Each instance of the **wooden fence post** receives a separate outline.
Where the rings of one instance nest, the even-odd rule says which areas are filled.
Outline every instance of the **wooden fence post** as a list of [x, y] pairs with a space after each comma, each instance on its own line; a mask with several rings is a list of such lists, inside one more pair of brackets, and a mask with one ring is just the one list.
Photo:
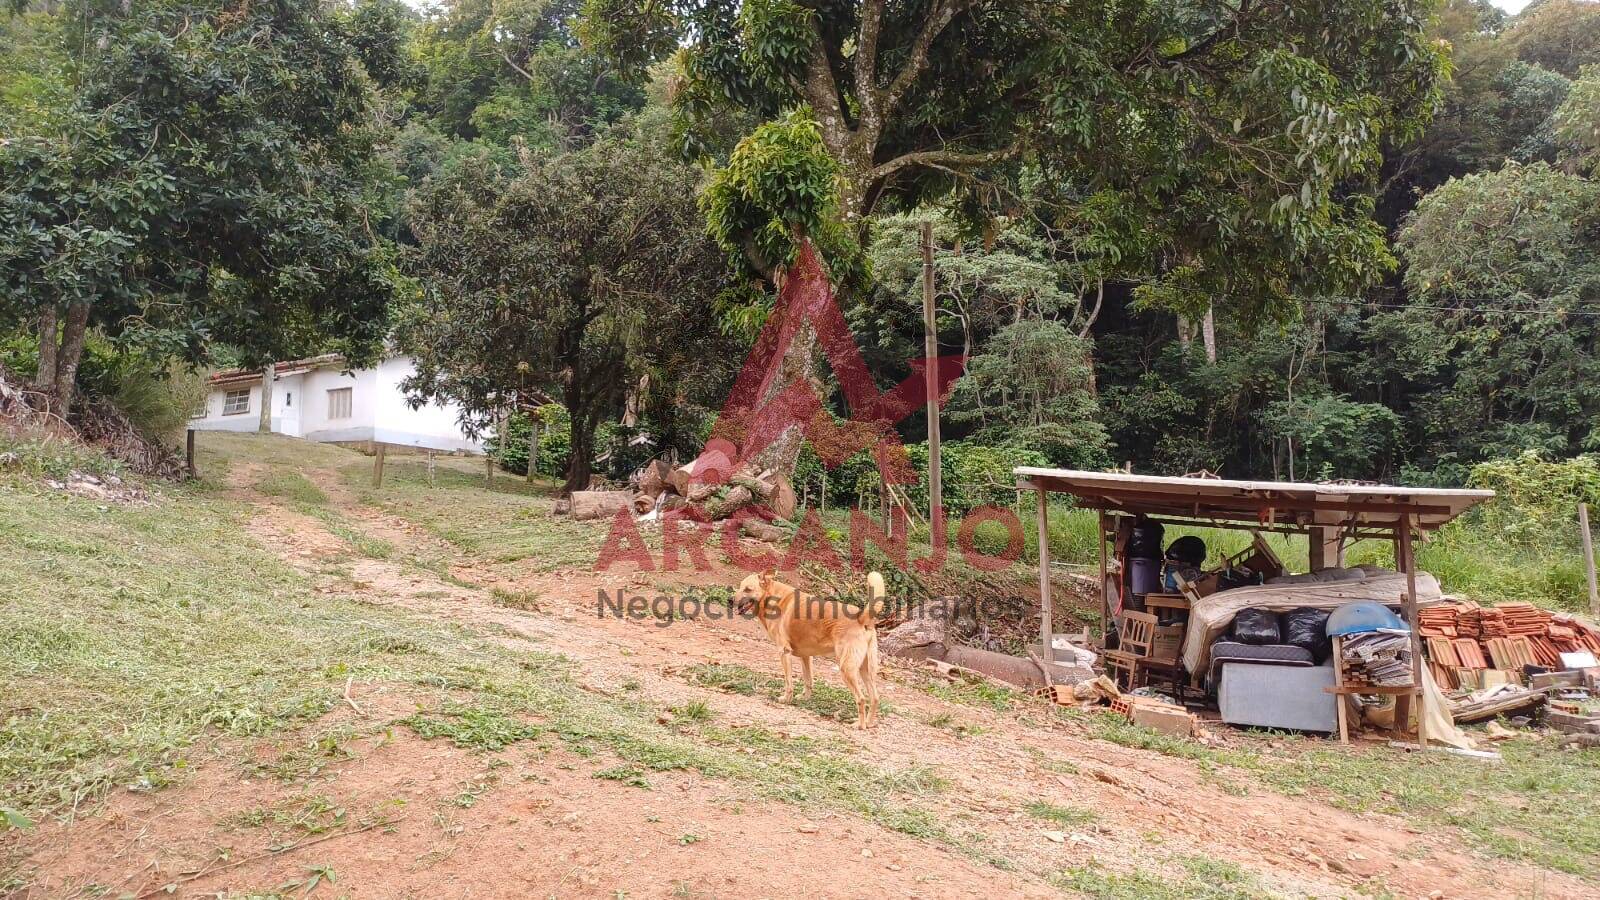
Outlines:
[[539, 441], [540, 421], [536, 410], [530, 416], [530, 435], [527, 458], [527, 468], [524, 480], [530, 484], [535, 480], [539, 451]]
[[386, 443], [377, 442], [375, 445], [375, 451], [373, 477], [373, 483], [375, 488], [381, 488], [383, 480]]
[[197, 477], [197, 471], [195, 461], [196, 431], [192, 428], [188, 428], [186, 434], [186, 466], [189, 477]]

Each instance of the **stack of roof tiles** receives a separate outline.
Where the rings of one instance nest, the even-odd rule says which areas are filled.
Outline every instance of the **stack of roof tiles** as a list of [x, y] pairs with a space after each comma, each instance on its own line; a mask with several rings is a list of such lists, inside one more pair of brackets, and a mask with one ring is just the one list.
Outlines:
[[1452, 688], [1468, 681], [1461, 670], [1497, 669], [1520, 672], [1524, 665], [1560, 667], [1560, 653], [1588, 650], [1600, 656], [1600, 628], [1566, 614], [1549, 612], [1528, 603], [1516, 602], [1481, 608], [1471, 603], [1438, 604], [1418, 610], [1418, 626], [1435, 679]]

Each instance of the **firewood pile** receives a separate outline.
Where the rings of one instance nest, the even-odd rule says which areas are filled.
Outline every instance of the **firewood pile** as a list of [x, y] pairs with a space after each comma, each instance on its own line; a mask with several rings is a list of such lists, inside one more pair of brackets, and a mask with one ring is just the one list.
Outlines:
[[740, 532], [760, 540], [779, 541], [786, 533], [772, 522], [794, 518], [797, 507], [797, 496], [786, 475], [771, 469], [758, 470], [749, 463], [736, 464], [730, 451], [715, 440], [701, 455], [687, 464], [675, 467], [663, 460], [655, 460], [640, 468], [622, 489], [578, 491], [571, 495], [571, 514], [575, 520], [610, 518], [625, 509], [646, 520], [659, 521], [669, 513], [676, 513], [679, 518], [711, 522], [722, 521], [741, 514]]

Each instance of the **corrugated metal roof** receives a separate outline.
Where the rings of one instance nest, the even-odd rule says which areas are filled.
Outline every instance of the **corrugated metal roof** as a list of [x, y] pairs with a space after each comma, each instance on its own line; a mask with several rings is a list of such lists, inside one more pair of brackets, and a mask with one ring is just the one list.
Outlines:
[[1013, 470], [1020, 489], [1043, 489], [1075, 496], [1085, 507], [1138, 514], [1301, 526], [1320, 525], [1391, 528], [1409, 514], [1419, 530], [1435, 530], [1473, 506], [1495, 496], [1490, 490], [1419, 488], [1386, 485], [1253, 481], [1192, 477], [1151, 476], [1117, 472], [1100, 472], [1019, 466]]

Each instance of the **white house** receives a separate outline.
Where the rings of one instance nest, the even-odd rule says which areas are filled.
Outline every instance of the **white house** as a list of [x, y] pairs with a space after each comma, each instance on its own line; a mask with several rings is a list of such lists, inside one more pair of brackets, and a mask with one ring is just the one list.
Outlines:
[[[271, 431], [321, 442], [376, 442], [438, 450], [482, 452], [482, 442], [465, 434], [458, 424], [458, 409], [452, 404], [433, 402], [414, 409], [407, 403], [400, 382], [415, 372], [414, 360], [405, 356], [387, 357], [375, 367], [348, 371], [342, 356], [333, 354], [275, 364], [271, 398]], [[254, 431], [259, 430], [262, 372], [230, 369], [212, 374], [205, 409], [191, 420], [190, 427], [199, 430]]]

